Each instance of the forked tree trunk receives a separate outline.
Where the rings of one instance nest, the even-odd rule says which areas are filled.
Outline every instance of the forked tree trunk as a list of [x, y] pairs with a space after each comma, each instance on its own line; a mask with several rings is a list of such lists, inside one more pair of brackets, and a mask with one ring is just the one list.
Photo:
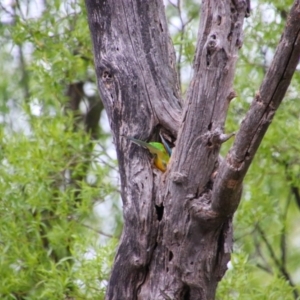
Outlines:
[[[289, 84], [299, 58], [300, 2], [295, 2], [284, 33], [266, 77], [249, 110], [235, 139], [234, 145], [224, 160], [219, 160], [220, 145], [228, 138], [224, 133], [224, 125], [230, 100], [235, 96], [232, 86], [238, 50], [242, 45], [243, 20], [249, 13], [249, 0], [209, 0], [202, 3], [199, 31], [194, 63], [194, 75], [184, 102], [180, 99], [175, 63], [174, 50], [171, 44], [162, 0], [110, 0], [104, 1], [86, 0], [89, 22], [94, 48], [95, 64], [99, 90], [109, 117], [118, 156], [121, 180], [124, 215], [124, 229], [116, 256], [107, 292], [106, 298], [119, 300], [128, 299], [214, 299], [217, 285], [225, 273], [232, 246], [232, 217], [239, 203], [242, 189], [242, 182], [257, 149]], [[162, 173], [152, 167], [149, 153], [123, 137], [130, 136], [145, 140], [157, 140], [159, 131], [176, 143], [166, 173]]]

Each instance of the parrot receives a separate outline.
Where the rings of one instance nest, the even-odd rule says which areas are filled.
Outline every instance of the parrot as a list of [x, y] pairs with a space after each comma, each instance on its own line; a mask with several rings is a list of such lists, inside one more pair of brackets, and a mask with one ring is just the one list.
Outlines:
[[166, 171], [168, 162], [170, 158], [171, 154], [171, 149], [167, 143], [163, 138], [160, 134], [163, 143], [157, 142], [152, 142], [148, 143], [134, 138], [132, 137], [125, 137], [136, 144], [145, 148], [149, 150], [149, 152], [153, 155], [154, 159], [154, 163], [155, 167], [164, 172]]

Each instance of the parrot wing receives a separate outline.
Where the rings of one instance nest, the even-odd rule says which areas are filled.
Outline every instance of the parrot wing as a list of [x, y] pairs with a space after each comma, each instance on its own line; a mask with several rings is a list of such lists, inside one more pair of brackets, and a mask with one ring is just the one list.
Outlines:
[[159, 132], [160, 137], [165, 148], [169, 155], [170, 157], [172, 153], [172, 150], [166, 141], [160, 133]]

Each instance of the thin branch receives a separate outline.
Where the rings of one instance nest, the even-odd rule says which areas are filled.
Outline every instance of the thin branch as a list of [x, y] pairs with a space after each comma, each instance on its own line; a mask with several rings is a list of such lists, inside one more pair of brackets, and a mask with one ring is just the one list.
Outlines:
[[272, 270], [268, 267], [262, 265], [258, 263], [259, 264], [256, 264], [257, 267], [270, 274], [270, 275], [274, 275], [273, 274]]
[[297, 300], [299, 296], [299, 292], [298, 291], [295, 287], [295, 285], [292, 280], [284, 265], [280, 262], [276, 256], [274, 251], [272, 247], [267, 238], [265, 233], [259, 225], [257, 225], [257, 229], [260, 234], [261, 237], [264, 242], [273, 261], [281, 273], [282, 276], [287, 280], [289, 284], [293, 289], [293, 294], [295, 299]]
[[172, 6], [177, 9], [177, 5], [175, 4], [170, 0], [168, 0], [168, 3]]
[[287, 199], [285, 207], [283, 213], [282, 218], [282, 222], [284, 225], [281, 233], [280, 240], [281, 258], [281, 263], [284, 267], [285, 269], [286, 265], [286, 223], [288, 210], [291, 200], [291, 193]]
[[105, 236], [109, 238], [115, 238], [114, 236], [103, 232], [104, 231], [98, 230], [87, 224], [81, 222], [73, 216], [68, 216], [68, 220], [70, 220], [74, 221], [79, 224], [86, 228], [90, 229], [99, 234]]
[[[295, 198], [296, 203], [299, 209], [300, 209], [300, 195], [299, 188], [292, 183], [292, 179], [288, 171], [291, 164], [299, 164], [298, 158], [292, 160], [287, 161], [283, 161], [274, 156], [273, 159], [273, 160], [279, 164], [283, 165], [285, 169], [285, 175], [287, 180], [290, 184], [290, 189], [292, 194]], [[275, 146], [272, 147], [278, 152], [282, 152], [282, 149], [279, 149]], [[289, 148], [293, 148], [293, 146], [289, 144]], [[297, 152], [299, 150], [295, 148], [296, 149], [292, 149]]]
[[80, 221], [74, 220], [78, 223], [84, 227], [85, 227], [92, 230], [97, 233], [106, 237], [111, 238], [116, 238], [116, 237], [110, 234], [104, 233], [103, 231], [99, 230], [96, 229], [91, 226], [90, 226], [86, 224], [78, 222]]
[[179, 19], [180, 19], [180, 27], [178, 28], [177, 26], [173, 25], [179, 31], [180, 35], [180, 41], [179, 45], [177, 61], [176, 60], [176, 65], [179, 83], [180, 91], [181, 89], [181, 70], [183, 51], [183, 43], [186, 31], [186, 27], [193, 19], [193, 17], [191, 17], [186, 21], [184, 21], [181, 8], [181, 0], [177, 0], [177, 4], [174, 4], [172, 1], [168, 0], [169, 4], [175, 8], [177, 10]]
[[20, 61], [21, 77], [21, 81], [24, 87], [24, 95], [25, 103], [28, 103], [30, 95], [30, 93], [28, 81], [28, 73], [25, 60], [22, 44], [18, 45], [18, 49]]
[[101, 158], [98, 157], [97, 159], [102, 163], [111, 169], [117, 172], [119, 172], [118, 168], [112, 165]]
[[270, 255], [270, 256], [277, 267], [281, 268], [281, 265], [282, 266], [273, 249], [267, 238], [265, 233], [261, 227], [257, 224], [256, 228], [265, 244], [267, 248]]
[[21, 19], [25, 21], [25, 17], [21, 9], [21, 6], [19, 0], [16, 0], [15, 4], [16, 2], [16, 7], [17, 7], [20, 13]]
[[234, 243], [235, 243], [241, 239], [245, 238], [246, 236], [251, 235], [255, 232], [256, 229], [255, 228], [250, 231], [238, 237], [235, 237], [234, 239]]
[[286, 162], [284, 163], [285, 169], [285, 174], [288, 181], [291, 182], [290, 187], [292, 193], [295, 199], [297, 205], [300, 210], [300, 195], [299, 188], [296, 186], [292, 184], [292, 179], [288, 171], [289, 167], [291, 163], [292, 162], [286, 163]]
[[15, 18], [15, 14], [11, 12], [0, 2], [0, 8], [6, 13], [14, 20]]
[[[254, 235], [254, 239], [255, 249], [257, 254], [263, 261], [265, 265], [265, 268], [271, 269], [270, 265], [269, 264], [263, 254], [261, 250], [260, 244], [256, 235]], [[258, 225], [255, 225], [255, 229], [256, 231], [256, 226]]]
[[291, 190], [293, 194], [297, 205], [300, 210], [300, 195], [299, 188], [295, 186], [291, 186]]
[[[25, 103], [27, 107], [28, 113], [29, 118], [31, 118], [30, 109], [28, 105], [28, 101], [30, 96], [30, 92], [28, 80], [28, 71], [26, 66], [25, 55], [24, 57], [23, 47], [22, 43], [18, 43], [17, 46], [18, 50], [19, 60], [21, 75], [21, 82], [23, 86]], [[16, 21], [17, 14], [16, 9], [16, 7], [17, 7], [23, 20], [25, 20], [24, 16], [23, 16], [19, 1], [18, 0], [16, 1], [16, 5], [17, 6], [13, 6], [13, 11], [14, 21]]]
[[180, 90], [181, 88], [181, 63], [183, 47], [183, 41], [185, 33], [185, 29], [183, 20], [182, 16], [181, 5], [181, 1], [179, 0], [177, 0], [177, 7], [180, 20], [181, 23], [180, 38], [179, 53], [177, 63], [177, 69], [179, 80]]

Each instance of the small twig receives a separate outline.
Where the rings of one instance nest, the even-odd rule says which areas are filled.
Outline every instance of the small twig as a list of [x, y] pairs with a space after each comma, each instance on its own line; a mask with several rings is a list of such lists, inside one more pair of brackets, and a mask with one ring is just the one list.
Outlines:
[[176, 5], [170, 0], [168, 0], [169, 4], [173, 6], [173, 7], [177, 9], [177, 5]]
[[[261, 253], [261, 248], [259, 243], [256, 237], [256, 234], [254, 237], [254, 242], [257, 255], [261, 258], [266, 266], [269, 265], [262, 252]], [[256, 231], [256, 227], [255, 225], [255, 229]]]
[[[299, 209], [300, 209], [300, 196], [299, 189], [298, 187], [293, 185], [294, 184], [290, 184], [290, 187], [291, 191], [295, 198], [296, 203]], [[281, 162], [281, 164], [284, 163], [283, 164], [285, 168], [285, 175], [288, 182], [292, 182], [292, 179], [290, 175], [289, 174], [288, 170], [292, 162], [288, 162], [284, 161], [284, 162]], [[299, 162], [294, 162], [297, 163]]]
[[105, 236], [109, 238], [117, 238], [115, 237], [114, 236], [103, 232], [104, 231], [98, 230], [86, 224], [78, 222], [78, 223], [87, 228], [90, 229], [99, 234]]
[[282, 217], [283, 224], [284, 224], [280, 239], [281, 257], [281, 263], [285, 268], [286, 264], [286, 222], [288, 210], [291, 200], [291, 193], [287, 199], [287, 200]]
[[186, 22], [184, 22], [182, 14], [181, 5], [181, 0], [177, 0], [177, 4], [175, 4], [169, 0], [169, 4], [175, 8], [177, 10], [179, 19], [180, 19], [180, 27], [173, 25], [179, 31], [180, 35], [180, 40], [178, 52], [178, 56], [176, 64], [177, 64], [177, 71], [180, 89], [181, 89], [181, 67], [183, 52], [183, 44], [185, 33], [186, 26], [193, 20], [193, 17], [189, 18]]
[[300, 209], [300, 195], [299, 188], [294, 186], [291, 186], [291, 190], [295, 198], [296, 203], [299, 209]]
[[271, 269], [267, 266], [265, 266], [261, 264], [257, 263], [259, 264], [256, 264], [257, 267], [272, 275], [273, 275], [273, 273]]
[[21, 44], [19, 44], [18, 47], [19, 56], [20, 60], [21, 78], [21, 82], [23, 83], [24, 87], [24, 98], [26, 103], [28, 103], [30, 96], [29, 86], [28, 81], [28, 72], [26, 67], [25, 56], [24, 58], [23, 48]]
[[102, 150], [103, 154], [104, 154], [111, 160], [115, 160], [106, 152], [108, 152], [106, 146], [105, 148], [102, 144], [98, 144], [98, 145]]
[[16, 15], [8, 10], [7, 9], [4, 5], [0, 3], [0, 5], [1, 9], [11, 17], [12, 17], [13, 21], [15, 17], [15, 16]]
[[17, 7], [20, 13], [20, 15], [23, 21], [25, 21], [25, 18], [23, 13], [21, 9], [21, 7], [19, 1], [20, 0], [16, 0], [15, 4], [16, 2], [16, 7]]
[[109, 238], [115, 238], [114, 236], [103, 232], [104, 231], [98, 230], [87, 224], [83, 223], [82, 223], [74, 217], [72, 216], [68, 216], [68, 219], [71, 220], [72, 220], [86, 228], [87, 228], [94, 231], [95, 232], [101, 235], [105, 236]]
[[104, 160], [98, 157], [97, 159], [102, 163], [111, 169], [116, 170], [114, 171], [119, 172], [119, 170], [115, 167], [110, 164]]
[[280, 262], [276, 256], [274, 251], [271, 245], [266, 237], [265, 233], [259, 225], [258, 223], [256, 227], [256, 228], [265, 244], [267, 248], [272, 259], [276, 266], [281, 267], [281, 263]]
[[234, 238], [234, 243], [245, 237], [254, 233], [255, 232], [255, 228], [250, 231], [244, 234], [239, 237]]
[[[288, 161], [290, 162], [284, 161], [283, 161], [275, 157], [273, 157], [273, 160], [277, 163], [284, 166], [285, 170], [285, 174], [286, 178], [289, 183], [292, 182], [292, 179], [290, 175], [289, 174], [288, 170], [291, 164], [299, 164], [299, 162], [298, 158]], [[299, 209], [300, 209], [300, 194], [299, 189], [298, 187], [293, 185], [294, 184], [290, 184], [290, 187], [291, 191], [295, 198], [296, 203]], [[276, 151], [280, 152], [283, 150], [276, 148], [278, 147], [274, 146], [273, 147]], [[291, 146], [290, 144], [289, 148], [293, 148], [292, 144]], [[293, 150], [297, 151], [298, 150], [294, 148]]]
[[293, 289], [293, 294], [295, 299], [298, 299], [299, 295], [298, 291], [295, 287], [295, 285], [292, 280], [284, 265], [280, 262], [276, 256], [274, 251], [271, 245], [267, 239], [265, 234], [261, 227], [258, 225], [257, 224], [257, 229], [261, 236], [261, 237], [265, 244], [268, 250], [273, 261], [281, 273], [283, 277], [287, 280], [289, 284]]

